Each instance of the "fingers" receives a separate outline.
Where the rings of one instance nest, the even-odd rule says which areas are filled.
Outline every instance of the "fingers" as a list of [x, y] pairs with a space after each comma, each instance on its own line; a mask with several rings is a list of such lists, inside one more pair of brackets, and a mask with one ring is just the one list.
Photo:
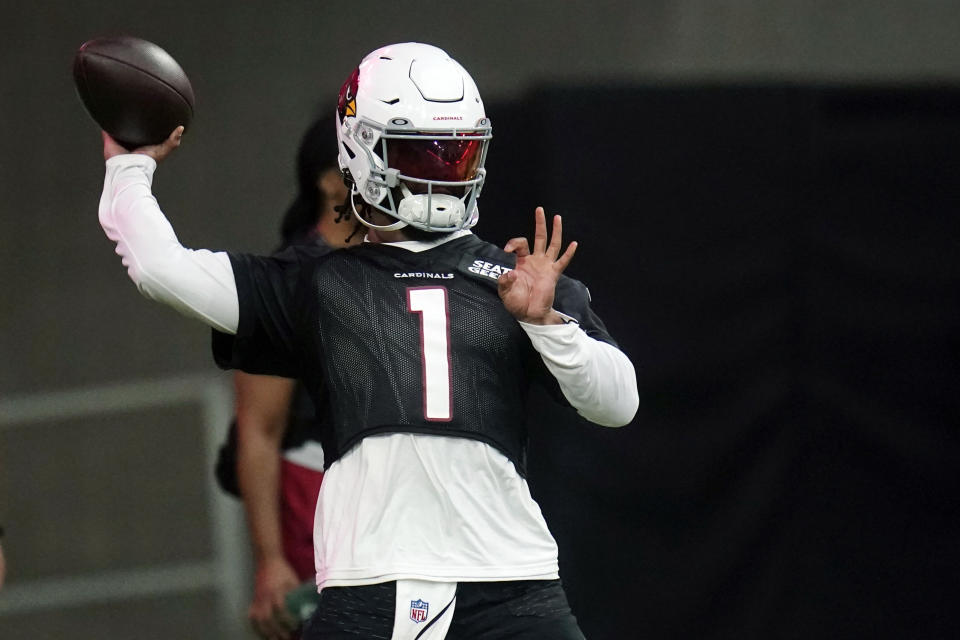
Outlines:
[[159, 163], [172, 153], [180, 145], [185, 126], [177, 126], [171, 133], [166, 140], [158, 144], [145, 146], [138, 148], [133, 152], [150, 156]]
[[559, 255], [562, 241], [562, 221], [561, 216], [555, 215], [553, 219], [553, 227], [549, 245], [546, 251], [546, 255], [552, 259], [555, 259]]
[[537, 207], [535, 211], [535, 229], [533, 254], [539, 254], [544, 253], [547, 245], [547, 236], [545, 219], [545, 215], [543, 207]]
[[514, 291], [518, 277], [515, 271], [509, 271], [501, 275], [498, 279], [498, 295], [509, 312], [514, 315], [513, 307], [517, 305], [517, 292]]
[[258, 636], [267, 640], [271, 640], [275, 634], [275, 628], [269, 617], [261, 613], [255, 613], [251, 612], [248, 616], [253, 629]]
[[107, 160], [116, 155], [126, 154], [130, 152], [118, 143], [105, 131], [101, 131], [103, 144], [103, 151], [104, 159]]
[[504, 251], [508, 253], [515, 253], [518, 258], [530, 255], [530, 249], [528, 240], [524, 237], [516, 237], [509, 240], [504, 247]]
[[274, 619], [280, 626], [282, 631], [280, 637], [283, 638], [290, 638], [290, 632], [297, 628], [298, 622], [293, 616], [286, 606], [285, 599], [281, 599], [280, 602], [274, 604]]
[[280, 621], [276, 616], [264, 615], [263, 617], [255, 618], [251, 620], [255, 632], [261, 637], [267, 640], [285, 640], [290, 637], [290, 631], [284, 622]]
[[508, 290], [515, 282], [517, 278], [517, 273], [512, 270], [501, 274], [497, 280], [498, 284], [498, 288], [501, 290]]
[[179, 147], [185, 127], [181, 125], [175, 128], [168, 138], [166, 142], [174, 147]]
[[180, 146], [182, 137], [185, 127], [183, 126], [177, 126], [164, 142], [160, 144], [155, 156], [159, 156], [159, 159], [161, 159]]
[[572, 241], [564, 253], [560, 258], [556, 260], [555, 265], [559, 272], [563, 272], [569, 264], [575, 254], [578, 244], [576, 241]]
[[[185, 126], [177, 126], [170, 134], [167, 139], [160, 143], [155, 145], [148, 145], [132, 150], [135, 153], [140, 153], [152, 157], [159, 162], [167, 156], [175, 149], [180, 146], [183, 134], [185, 130]], [[116, 155], [131, 153], [131, 150], [125, 148], [118, 143], [106, 132], [102, 131], [104, 158], [108, 159]]]
[[259, 617], [251, 619], [252, 624], [255, 631], [259, 636], [267, 640], [283, 639], [288, 637], [288, 632], [282, 624], [272, 616], [268, 614], [264, 614]]
[[274, 596], [272, 601], [260, 600], [252, 603], [248, 612], [248, 617], [255, 632], [262, 638], [266, 640], [285, 640], [291, 637], [291, 632], [297, 628], [298, 624], [286, 608], [284, 595], [279, 593]]
[[[548, 245], [547, 238], [544, 207], [537, 207], [535, 214], [535, 239], [533, 253], [537, 255], [542, 254], [554, 261], [556, 266], [561, 272], [565, 269], [572, 259], [577, 247], [577, 242], [572, 242], [561, 257], [560, 253], [562, 246], [562, 217], [558, 215], [553, 216], [553, 226]], [[517, 253], [518, 258], [529, 255], [529, 246], [524, 238], [513, 238], [506, 244], [505, 251]], [[525, 248], [527, 252], [521, 253], [521, 247]]]

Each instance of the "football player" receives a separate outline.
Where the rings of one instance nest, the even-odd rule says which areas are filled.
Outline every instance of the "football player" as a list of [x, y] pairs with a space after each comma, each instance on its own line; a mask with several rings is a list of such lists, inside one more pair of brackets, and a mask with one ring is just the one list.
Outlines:
[[127, 152], [104, 133], [106, 175], [99, 218], [140, 291], [214, 327], [214, 357], [221, 366], [303, 380], [323, 415], [326, 472], [315, 514], [314, 545], [320, 603], [304, 632], [304, 638], [583, 638], [559, 582], [557, 547], [525, 481], [525, 408], [530, 385], [542, 384], [589, 421], [612, 428], [630, 423], [639, 405], [634, 368], [591, 309], [585, 285], [561, 275], [575, 253], [575, 242], [563, 250], [561, 219], [554, 216], [550, 235], [542, 208], [536, 209], [534, 243], [516, 237], [502, 250], [473, 235], [492, 128], [471, 75], [443, 51], [422, 43], [385, 46], [366, 56], [341, 89], [337, 115], [339, 163], [350, 189], [348, 206], [367, 229], [367, 242], [356, 248], [319, 255], [307, 246], [269, 257], [182, 248], [150, 191], [154, 169], [180, 143], [180, 127], [162, 144]]

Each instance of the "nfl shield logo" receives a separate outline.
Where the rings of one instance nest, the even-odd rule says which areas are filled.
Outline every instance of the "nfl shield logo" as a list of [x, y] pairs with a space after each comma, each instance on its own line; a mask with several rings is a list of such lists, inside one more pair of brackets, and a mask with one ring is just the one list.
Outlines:
[[428, 614], [429, 603], [419, 599], [411, 602], [410, 611], [410, 619], [416, 623], [420, 623], [426, 621]]

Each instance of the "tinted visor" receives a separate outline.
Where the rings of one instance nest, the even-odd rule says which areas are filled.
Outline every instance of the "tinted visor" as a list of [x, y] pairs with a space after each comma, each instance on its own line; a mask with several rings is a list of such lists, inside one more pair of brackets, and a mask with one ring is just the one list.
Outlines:
[[482, 158], [483, 140], [479, 134], [464, 134], [461, 139], [434, 139], [424, 135], [424, 139], [390, 138], [387, 145], [387, 162], [389, 167], [399, 170], [402, 175], [425, 180], [449, 182], [462, 182], [474, 179]]

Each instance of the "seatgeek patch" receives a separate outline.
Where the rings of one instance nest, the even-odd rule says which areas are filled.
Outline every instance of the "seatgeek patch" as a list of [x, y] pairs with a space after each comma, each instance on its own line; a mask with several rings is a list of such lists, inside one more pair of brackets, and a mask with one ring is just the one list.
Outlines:
[[490, 262], [481, 258], [473, 259], [468, 263], [465, 259], [461, 264], [461, 269], [465, 268], [467, 272], [494, 280], [495, 282], [503, 274], [513, 270], [513, 268], [505, 265]]

